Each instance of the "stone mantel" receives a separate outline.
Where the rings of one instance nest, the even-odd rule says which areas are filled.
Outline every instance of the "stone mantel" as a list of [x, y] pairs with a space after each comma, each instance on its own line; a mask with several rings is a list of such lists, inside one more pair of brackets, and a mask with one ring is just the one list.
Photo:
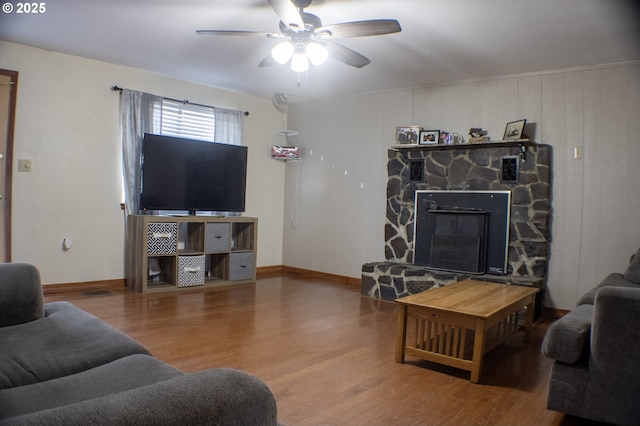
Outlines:
[[[415, 190], [509, 190], [512, 194], [511, 216], [509, 231], [508, 271], [506, 275], [486, 276], [503, 282], [531, 284], [543, 288], [546, 280], [550, 235], [551, 203], [551, 170], [552, 152], [550, 146], [521, 140], [444, 145], [429, 145], [393, 146], [388, 151], [387, 212], [384, 232], [385, 238], [385, 258], [377, 268], [375, 261], [362, 266], [362, 295], [391, 300], [431, 288], [435, 288], [466, 277], [420, 270], [425, 268], [413, 264], [414, 218]], [[506, 157], [517, 158], [520, 163], [516, 182], [505, 182], [501, 180], [501, 160]], [[421, 168], [421, 179], [415, 181], [415, 165]]]

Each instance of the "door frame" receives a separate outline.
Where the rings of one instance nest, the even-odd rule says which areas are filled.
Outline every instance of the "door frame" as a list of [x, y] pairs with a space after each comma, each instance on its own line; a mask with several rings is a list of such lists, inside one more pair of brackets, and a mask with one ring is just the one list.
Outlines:
[[6, 151], [5, 152], [5, 186], [2, 193], [3, 197], [4, 213], [4, 223], [0, 225], [4, 227], [5, 231], [5, 242], [0, 241], [0, 244], [4, 244], [5, 252], [5, 259], [0, 259], [0, 262], [11, 262], [12, 237], [11, 233], [12, 191], [13, 157], [13, 151], [17, 96], [18, 72], [2, 69], [0, 69], [0, 75], [10, 76], [10, 89], [9, 104], [7, 120]]

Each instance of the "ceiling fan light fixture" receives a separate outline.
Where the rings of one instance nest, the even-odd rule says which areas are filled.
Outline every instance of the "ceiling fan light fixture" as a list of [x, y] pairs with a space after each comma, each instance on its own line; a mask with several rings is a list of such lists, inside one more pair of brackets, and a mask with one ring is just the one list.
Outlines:
[[313, 65], [319, 65], [325, 62], [328, 57], [328, 52], [326, 48], [322, 44], [312, 41], [307, 44], [306, 51], [308, 58]]
[[285, 41], [276, 45], [271, 51], [272, 56], [275, 61], [280, 64], [286, 64], [292, 56], [294, 52], [294, 48], [293, 44], [289, 41]]
[[309, 61], [306, 52], [295, 52], [291, 59], [291, 69], [295, 72], [299, 72], [299, 73], [308, 71], [309, 67]]
[[325, 26], [319, 17], [303, 10], [314, 0], [267, 0], [279, 18], [279, 33], [269, 33], [254, 31], [222, 30], [195, 30], [199, 34], [209, 34], [229, 36], [263, 36], [280, 41], [278, 45], [272, 48], [270, 53], [257, 65], [262, 68], [278, 64], [284, 65], [289, 63], [292, 70], [299, 72], [304, 72], [308, 71], [310, 61], [314, 65], [320, 65], [330, 56], [335, 60], [356, 68], [361, 68], [371, 63], [369, 59], [357, 52], [333, 41], [333, 39], [374, 36], [396, 33], [402, 30], [398, 21], [394, 19], [375, 19], [346, 22]]

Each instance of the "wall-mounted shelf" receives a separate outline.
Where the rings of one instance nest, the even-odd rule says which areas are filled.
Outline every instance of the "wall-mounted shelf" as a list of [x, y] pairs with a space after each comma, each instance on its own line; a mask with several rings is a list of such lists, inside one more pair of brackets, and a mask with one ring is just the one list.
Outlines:
[[275, 130], [273, 134], [283, 136], [287, 137], [296, 136], [300, 133], [298, 131], [294, 130], [288, 130], [284, 129], [282, 130]]
[[453, 144], [421, 144], [394, 145], [390, 148], [397, 151], [414, 150], [437, 151], [451, 150], [470, 149], [481, 149], [507, 147], [520, 147], [522, 161], [526, 161], [527, 155], [527, 147], [537, 145], [537, 143], [529, 140], [530, 139], [518, 139], [520, 140], [498, 141], [476, 142]]
[[403, 150], [401, 149], [437, 150], [469, 149], [495, 148], [500, 147], [523, 147], [536, 145], [538, 143], [525, 139], [519, 140], [497, 141], [478, 142], [476, 143], [443, 144], [410, 144], [392, 145], [390, 149]]
[[294, 158], [276, 157], [271, 157], [272, 160], [275, 160], [285, 162], [295, 162], [299, 161], [299, 158]]
[[[286, 146], [290, 146], [289, 143], [289, 138], [293, 136], [298, 136], [299, 132], [295, 130], [290, 130], [285, 129], [281, 130], [275, 130], [273, 134], [284, 136], [286, 141]], [[299, 157], [274, 156], [272, 150], [272, 159], [284, 162], [293, 162], [298, 161]], [[296, 147], [291, 146], [292, 149]]]

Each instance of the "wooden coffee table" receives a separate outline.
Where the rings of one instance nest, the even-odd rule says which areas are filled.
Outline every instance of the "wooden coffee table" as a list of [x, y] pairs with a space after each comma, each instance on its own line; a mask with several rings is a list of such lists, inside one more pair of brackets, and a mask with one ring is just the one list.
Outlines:
[[[526, 342], [529, 338], [533, 322], [534, 304], [536, 288], [469, 280], [467, 280], [397, 299], [398, 308], [396, 351], [396, 362], [403, 363], [406, 355], [415, 356], [430, 361], [466, 370], [471, 372], [470, 380], [474, 383], [479, 382], [484, 354], [496, 346], [517, 331], [523, 330]], [[519, 312], [523, 307], [527, 307], [523, 327], [519, 317]]]

